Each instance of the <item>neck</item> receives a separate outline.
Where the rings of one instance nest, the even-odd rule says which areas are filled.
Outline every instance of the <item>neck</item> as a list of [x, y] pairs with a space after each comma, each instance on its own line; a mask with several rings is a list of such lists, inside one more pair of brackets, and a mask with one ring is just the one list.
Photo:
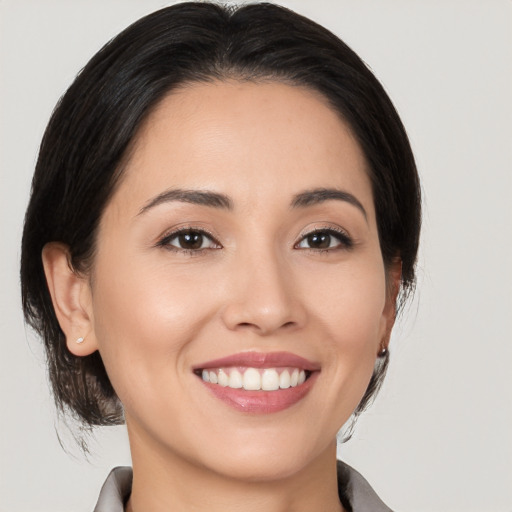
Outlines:
[[340, 503], [338, 496], [336, 465], [336, 442], [331, 443], [328, 448], [309, 464], [288, 476], [270, 480], [249, 481], [221, 474], [170, 453], [163, 455], [161, 450], [148, 450], [147, 443], [140, 452], [131, 438], [133, 469], [133, 483], [131, 496], [127, 505], [126, 512], [139, 512], [144, 511], [161, 512], [171, 510], [179, 510], [184, 512], [201, 511], [217, 512], [231, 510], [278, 512], [294, 511], [299, 512], [318, 510], [329, 512], [342, 512], [343, 508]]

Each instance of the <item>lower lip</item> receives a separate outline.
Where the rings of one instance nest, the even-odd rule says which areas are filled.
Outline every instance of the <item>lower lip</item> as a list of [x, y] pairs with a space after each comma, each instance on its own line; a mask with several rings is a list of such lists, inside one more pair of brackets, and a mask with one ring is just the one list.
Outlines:
[[258, 414], [266, 414], [278, 412], [287, 409], [301, 401], [311, 389], [319, 372], [313, 372], [310, 376], [303, 384], [293, 387], [272, 391], [247, 391], [243, 389], [235, 389], [214, 384], [205, 381], [201, 381], [213, 395], [231, 407], [242, 412]]

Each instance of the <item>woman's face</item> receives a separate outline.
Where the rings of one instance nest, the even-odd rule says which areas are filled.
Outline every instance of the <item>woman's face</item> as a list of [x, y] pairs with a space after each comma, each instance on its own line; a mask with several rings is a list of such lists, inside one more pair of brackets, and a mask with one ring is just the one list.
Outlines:
[[256, 479], [269, 479], [289, 475], [334, 449], [335, 434], [352, 413], [366, 390], [381, 344], [387, 342], [394, 315], [394, 299], [386, 294], [386, 277], [379, 244], [371, 187], [361, 150], [347, 126], [320, 95], [303, 88], [276, 83], [221, 82], [190, 85], [167, 96], [141, 128], [121, 182], [101, 218], [88, 307], [91, 326], [87, 341], [91, 350], [98, 347], [114, 387], [123, 403], [134, 456], [166, 456], [223, 474]]

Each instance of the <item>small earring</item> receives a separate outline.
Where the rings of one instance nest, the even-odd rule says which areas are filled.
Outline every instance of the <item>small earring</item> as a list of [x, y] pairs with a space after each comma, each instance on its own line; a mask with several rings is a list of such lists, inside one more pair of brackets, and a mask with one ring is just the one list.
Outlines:
[[78, 344], [80, 344], [84, 342], [84, 337], [80, 337], [78, 338], [77, 338], [75, 342]]
[[388, 354], [388, 349], [385, 347], [384, 346], [378, 354], [378, 357], [381, 358], [383, 358], [387, 356]]

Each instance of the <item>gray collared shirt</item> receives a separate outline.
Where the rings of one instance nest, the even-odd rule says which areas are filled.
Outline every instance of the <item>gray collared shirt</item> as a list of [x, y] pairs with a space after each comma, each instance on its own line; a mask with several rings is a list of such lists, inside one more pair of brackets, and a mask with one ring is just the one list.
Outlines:
[[[351, 467], [338, 460], [338, 478], [340, 497], [342, 502], [347, 502], [351, 508], [351, 512], [393, 512], [380, 499], [364, 477]], [[129, 497], [131, 491], [132, 479], [132, 469], [129, 467], [118, 467], [113, 469], [107, 478], [101, 490], [94, 512], [124, 512], [124, 505]]]

